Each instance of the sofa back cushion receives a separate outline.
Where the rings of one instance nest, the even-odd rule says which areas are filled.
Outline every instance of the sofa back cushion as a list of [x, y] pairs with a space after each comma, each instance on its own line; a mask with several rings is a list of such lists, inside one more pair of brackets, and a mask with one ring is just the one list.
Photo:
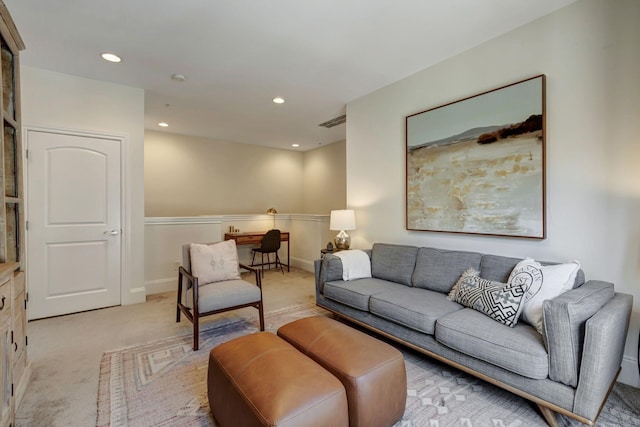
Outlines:
[[372, 264], [372, 277], [386, 280], [410, 286], [413, 272], [415, 267], [418, 248], [413, 246], [387, 244], [375, 243], [372, 248], [371, 256]]
[[522, 259], [518, 258], [513, 258], [487, 254], [482, 257], [480, 268], [480, 276], [488, 280], [506, 283], [513, 269]]
[[[506, 283], [513, 269], [522, 259], [518, 258], [514, 258], [496, 255], [486, 254], [482, 256], [482, 260], [480, 264], [480, 276], [488, 280], [496, 281]], [[574, 289], [582, 286], [585, 282], [585, 277], [584, 272], [581, 268], [577, 273], [573, 287]], [[558, 264], [553, 262], [543, 262], [539, 262], [544, 266]]]
[[482, 258], [482, 254], [474, 252], [456, 251], [444, 250], [432, 248], [419, 248], [417, 255], [416, 264], [415, 268], [413, 272], [412, 281], [413, 286], [440, 292], [444, 293], [448, 293], [463, 273], [470, 268], [479, 271]]

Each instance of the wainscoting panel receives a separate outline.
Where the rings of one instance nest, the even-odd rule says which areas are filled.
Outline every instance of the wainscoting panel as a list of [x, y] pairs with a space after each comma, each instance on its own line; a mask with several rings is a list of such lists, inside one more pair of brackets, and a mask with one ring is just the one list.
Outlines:
[[[274, 216], [262, 214], [239, 215], [200, 216], [196, 217], [145, 217], [145, 285], [146, 295], [177, 290], [178, 267], [182, 264], [181, 246], [185, 243], [196, 242], [205, 243], [222, 241], [226, 232], [233, 228], [242, 232], [263, 231], [274, 228], [291, 232], [290, 260], [291, 266], [313, 272], [313, 260], [320, 258], [320, 251], [333, 236], [329, 230], [329, 215], [301, 214], [278, 214]], [[239, 245], [238, 250], [240, 261], [244, 263], [250, 263], [252, 245]], [[284, 241], [279, 253], [281, 261], [286, 262], [287, 252], [287, 245]]]

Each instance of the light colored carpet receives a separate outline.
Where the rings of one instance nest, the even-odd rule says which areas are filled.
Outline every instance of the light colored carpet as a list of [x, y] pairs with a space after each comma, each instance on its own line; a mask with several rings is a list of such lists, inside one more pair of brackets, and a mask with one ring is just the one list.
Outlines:
[[[105, 353], [101, 367], [98, 406], [98, 427], [117, 426], [143, 427], [148, 426], [215, 426], [207, 400], [207, 382], [208, 350], [191, 351], [191, 335], [187, 335]], [[462, 372], [404, 348], [398, 347], [403, 353], [407, 370], [408, 397], [404, 417], [395, 427], [416, 427], [481, 426], [503, 427], [539, 426], [546, 424], [534, 405], [510, 393]], [[615, 389], [596, 426], [638, 426], [640, 422], [628, 389], [619, 384]], [[221, 343], [242, 335], [257, 332], [257, 322], [240, 320], [230, 323], [221, 321], [219, 327], [210, 329], [202, 334], [203, 348], [209, 349]], [[278, 327], [296, 319], [313, 315], [329, 315], [325, 311], [309, 304], [269, 314], [266, 319], [266, 329], [275, 332]], [[559, 416], [560, 426], [581, 426], [579, 422]]]
[[[16, 416], [16, 427], [36, 426], [59, 427], [95, 425], [99, 367], [104, 351], [192, 333], [191, 323], [183, 318], [182, 322], [176, 323], [175, 292], [149, 296], [146, 303], [126, 306], [120, 306], [29, 322], [27, 327], [29, 357], [32, 363], [32, 376]], [[263, 283], [265, 309], [266, 313], [285, 307], [314, 302], [314, 274], [293, 267], [289, 274], [274, 270], [265, 272]], [[257, 310], [252, 307], [202, 319], [201, 331], [216, 325], [221, 319], [236, 320], [245, 319], [253, 321], [257, 318]]]
[[[185, 320], [175, 323], [175, 294], [168, 293], [148, 297], [147, 303], [128, 306], [111, 308], [35, 321], [28, 324], [29, 350], [33, 374], [21, 406], [17, 412], [16, 426], [94, 426], [96, 422], [99, 371], [103, 354], [111, 350], [186, 335], [190, 343], [191, 324]], [[485, 395], [482, 390], [496, 388], [469, 376], [466, 383], [459, 379], [459, 372], [429, 359], [405, 351], [408, 371], [412, 363], [436, 366], [435, 379], [425, 377], [423, 382], [432, 381], [427, 389], [414, 385], [415, 396], [411, 396], [406, 404], [416, 406], [412, 411], [430, 413], [463, 407], [467, 399], [481, 399]], [[314, 273], [292, 268], [291, 272], [283, 275], [278, 271], [266, 272], [263, 283], [265, 307], [267, 313], [283, 308], [314, 302]], [[640, 413], [633, 409], [640, 401], [640, 390], [617, 383], [596, 427], [631, 426], [640, 425]], [[515, 398], [517, 403], [512, 406], [536, 415], [535, 422], [530, 425], [521, 421], [503, 422], [499, 417], [485, 425], [479, 421], [452, 424], [468, 426], [515, 427], [545, 424], [528, 402], [504, 392], [507, 406]], [[222, 320], [232, 323], [239, 320], [255, 321], [258, 313], [253, 307], [222, 315], [205, 318], [200, 330], [205, 331], [219, 325]], [[490, 408], [500, 407], [500, 401], [492, 401], [483, 406], [487, 416], [491, 416]], [[432, 419], [425, 426], [448, 426]], [[565, 426], [569, 425], [563, 417], [560, 422]], [[466, 395], [462, 401], [461, 388]], [[405, 427], [417, 424], [405, 423]]]
[[[168, 426], [177, 427], [212, 425], [207, 395], [207, 371], [209, 350], [219, 344], [233, 338], [258, 331], [258, 321], [233, 320], [221, 319], [219, 327], [211, 328], [201, 333], [201, 349], [195, 353], [192, 349], [192, 338], [190, 334], [118, 350], [106, 352], [101, 363], [98, 399], [98, 412], [97, 427], [117, 426]], [[329, 314], [325, 311], [310, 303], [269, 313], [265, 317], [265, 329], [274, 333], [282, 325], [303, 317]]]

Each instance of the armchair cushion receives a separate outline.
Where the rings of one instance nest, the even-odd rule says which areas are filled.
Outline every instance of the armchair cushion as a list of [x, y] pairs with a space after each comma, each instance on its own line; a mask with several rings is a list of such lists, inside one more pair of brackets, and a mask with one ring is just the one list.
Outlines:
[[198, 282], [200, 286], [215, 282], [240, 279], [238, 255], [234, 239], [218, 243], [209, 245], [190, 243], [191, 269], [191, 273], [198, 278]]
[[[198, 311], [201, 313], [206, 313], [231, 307], [259, 302], [261, 299], [261, 290], [254, 284], [241, 280], [228, 280], [201, 286], [199, 286], [198, 295]], [[193, 297], [191, 293], [187, 293], [187, 307], [193, 307]]]

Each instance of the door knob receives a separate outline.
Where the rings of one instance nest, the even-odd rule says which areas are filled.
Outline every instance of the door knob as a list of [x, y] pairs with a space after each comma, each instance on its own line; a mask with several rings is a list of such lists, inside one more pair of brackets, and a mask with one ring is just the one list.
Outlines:
[[111, 231], [106, 231], [102, 234], [107, 235], [116, 235], [120, 234], [120, 231], [118, 230], [109, 230]]

